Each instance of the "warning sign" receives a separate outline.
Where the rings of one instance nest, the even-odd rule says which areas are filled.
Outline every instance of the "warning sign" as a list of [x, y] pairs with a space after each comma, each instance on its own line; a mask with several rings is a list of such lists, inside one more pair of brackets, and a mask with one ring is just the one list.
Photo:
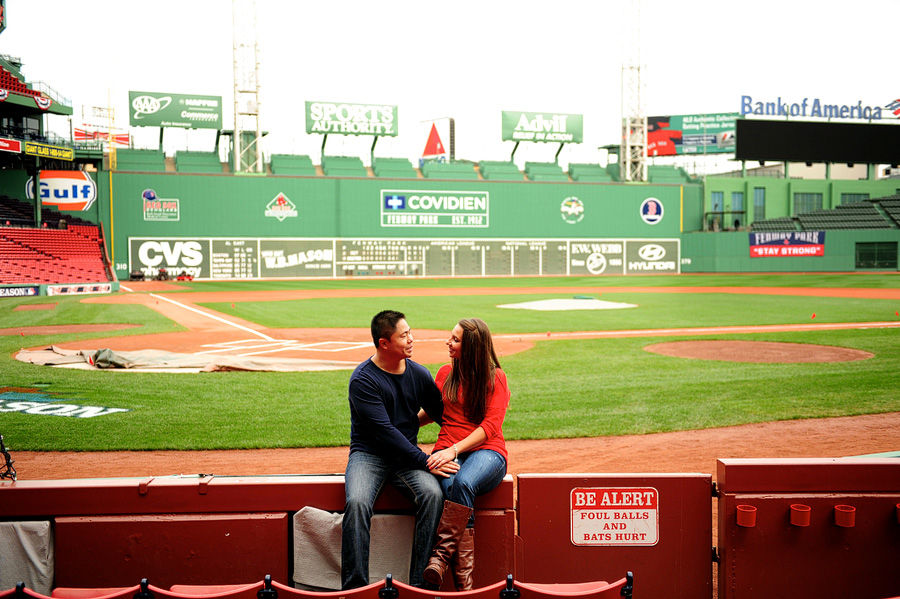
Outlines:
[[571, 491], [570, 499], [571, 517], [571, 540], [574, 545], [597, 546], [652, 546], [659, 542], [659, 508], [658, 493], [655, 488], [576, 488]]

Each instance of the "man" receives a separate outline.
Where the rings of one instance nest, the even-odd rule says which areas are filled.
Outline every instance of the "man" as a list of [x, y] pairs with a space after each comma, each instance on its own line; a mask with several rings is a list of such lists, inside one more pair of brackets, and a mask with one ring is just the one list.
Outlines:
[[345, 476], [346, 500], [342, 525], [342, 590], [369, 585], [368, 570], [369, 565], [370, 525], [374, 503], [384, 483], [389, 482], [416, 505], [416, 521], [409, 578], [413, 586], [424, 587], [423, 571], [427, 564], [443, 506], [443, 496], [436, 475], [445, 476], [458, 470], [458, 464], [452, 462], [430, 472], [426, 464], [429, 456], [416, 445], [419, 426], [418, 412], [421, 407], [436, 422], [442, 422], [441, 396], [429, 371], [412, 360], [413, 335], [403, 313], [386, 309], [372, 318], [371, 331], [377, 353], [355, 368], [349, 383], [349, 399], [351, 415], [351, 445]]

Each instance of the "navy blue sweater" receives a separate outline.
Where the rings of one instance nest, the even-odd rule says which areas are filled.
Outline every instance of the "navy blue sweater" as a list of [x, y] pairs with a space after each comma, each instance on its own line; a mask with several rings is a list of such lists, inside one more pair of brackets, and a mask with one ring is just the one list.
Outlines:
[[417, 414], [421, 407], [437, 423], [442, 422], [442, 408], [441, 395], [434, 382], [431, 374], [426, 368], [407, 358], [405, 372], [400, 375], [388, 373], [377, 367], [370, 358], [359, 365], [350, 377], [349, 386], [349, 400], [351, 415], [351, 436], [350, 453], [361, 451], [395, 459], [402, 466], [424, 468], [428, 457], [417, 445], [417, 437], [419, 426]]

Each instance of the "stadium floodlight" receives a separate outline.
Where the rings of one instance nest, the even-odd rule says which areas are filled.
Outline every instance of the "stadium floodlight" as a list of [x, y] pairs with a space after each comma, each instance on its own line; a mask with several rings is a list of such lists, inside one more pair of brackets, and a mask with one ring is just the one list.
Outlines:
[[233, 172], [245, 172], [260, 173], [264, 172], [263, 156], [261, 149], [260, 108], [259, 93], [260, 89], [259, 68], [259, 56], [256, 25], [257, 21], [256, 0], [233, 0], [234, 111], [233, 160]]

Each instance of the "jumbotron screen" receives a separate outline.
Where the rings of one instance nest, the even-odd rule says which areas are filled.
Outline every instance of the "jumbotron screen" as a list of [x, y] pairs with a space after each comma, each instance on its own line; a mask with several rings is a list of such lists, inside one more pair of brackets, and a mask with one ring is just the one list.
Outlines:
[[900, 164], [900, 124], [862, 124], [795, 121], [776, 121], [749, 119], [737, 119], [736, 124], [736, 159], [741, 160], [880, 164]]

